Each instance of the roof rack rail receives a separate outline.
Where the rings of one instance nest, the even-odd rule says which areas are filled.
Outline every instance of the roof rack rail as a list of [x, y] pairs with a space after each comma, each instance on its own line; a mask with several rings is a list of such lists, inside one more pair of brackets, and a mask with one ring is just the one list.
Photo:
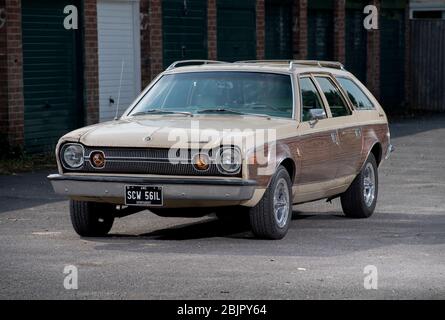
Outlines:
[[342, 70], [345, 70], [344, 66], [342, 63], [334, 61], [328, 61], [308, 60], [291, 60], [289, 64], [289, 69], [291, 70], [293, 69], [295, 65], [303, 65], [314, 66], [323, 67], [334, 68]]
[[292, 60], [285, 59], [283, 60], [269, 60], [265, 59], [267, 60], [248, 60], [236, 61], [233, 63], [270, 63], [285, 64], [289, 64]]
[[194, 65], [213, 64], [220, 64], [227, 63], [222, 61], [208, 60], [179, 60], [181, 61], [176, 61], [171, 64], [166, 70], [167, 71], [178, 67], [185, 66]]
[[296, 65], [305, 65], [310, 66], [327, 67], [334, 68], [344, 70], [344, 67], [342, 63], [334, 61], [329, 61], [307, 60], [294, 60], [288, 59], [290, 60], [251, 60], [237, 61], [234, 63], [270, 63], [285, 64], [289, 64], [289, 69], [292, 70], [295, 66]]

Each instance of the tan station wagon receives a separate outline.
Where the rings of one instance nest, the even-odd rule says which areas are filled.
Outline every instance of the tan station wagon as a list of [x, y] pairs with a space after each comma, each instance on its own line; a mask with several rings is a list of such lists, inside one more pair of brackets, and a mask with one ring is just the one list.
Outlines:
[[161, 216], [193, 217], [214, 214], [221, 219], [231, 219], [235, 222], [248, 220], [254, 234], [260, 238], [280, 239], [287, 233], [292, 214], [292, 205], [322, 199], [330, 200], [339, 197], [345, 215], [354, 218], [365, 218], [371, 216], [375, 208], [378, 194], [378, 167], [392, 150], [386, 114], [368, 89], [338, 62], [308, 61], [244, 61], [232, 63], [202, 60], [189, 60], [174, 63], [147, 87], [119, 119], [86, 127], [70, 132], [61, 138], [56, 149], [58, 173], [49, 176], [55, 191], [70, 197], [70, 214], [75, 231], [82, 236], [103, 236], [109, 232], [115, 219], [147, 209]]

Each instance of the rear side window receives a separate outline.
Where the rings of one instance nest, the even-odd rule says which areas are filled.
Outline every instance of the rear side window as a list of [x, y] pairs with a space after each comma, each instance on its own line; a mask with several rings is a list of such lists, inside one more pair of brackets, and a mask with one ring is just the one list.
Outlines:
[[316, 77], [316, 79], [327, 100], [333, 117], [338, 117], [350, 115], [351, 113], [345, 102], [342, 97], [340, 92], [338, 89], [330, 79], [326, 77]]
[[369, 110], [374, 109], [374, 106], [370, 100], [363, 91], [359, 88], [357, 84], [350, 79], [342, 77], [338, 77], [337, 80], [347, 94], [352, 103], [357, 109], [362, 110]]

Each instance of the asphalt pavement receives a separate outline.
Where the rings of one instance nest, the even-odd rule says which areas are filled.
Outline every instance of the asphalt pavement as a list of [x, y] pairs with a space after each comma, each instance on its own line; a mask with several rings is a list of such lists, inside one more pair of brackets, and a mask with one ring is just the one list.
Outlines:
[[[288, 235], [281, 241], [256, 240], [245, 226], [224, 223], [213, 217], [193, 219], [161, 218], [147, 211], [116, 220], [108, 238], [81, 238], [73, 231], [69, 217], [67, 200], [55, 194], [45, 177], [51, 172], [27, 173], [0, 177], [0, 299], [377, 299], [445, 299], [445, 116], [415, 120], [405, 120], [391, 124], [392, 140], [396, 150], [380, 169], [379, 198], [375, 214], [367, 220], [356, 220], [343, 217], [338, 199], [330, 203], [322, 201], [296, 206]], [[74, 273], [64, 274], [64, 267], [73, 265], [78, 270], [77, 289], [65, 289], [66, 277]], [[364, 285], [369, 282], [372, 275], [373, 288]]]

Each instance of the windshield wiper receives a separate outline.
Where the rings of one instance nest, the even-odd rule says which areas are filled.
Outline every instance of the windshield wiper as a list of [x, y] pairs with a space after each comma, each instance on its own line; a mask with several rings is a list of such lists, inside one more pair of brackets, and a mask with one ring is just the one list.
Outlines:
[[270, 116], [266, 114], [248, 113], [225, 108], [218, 108], [214, 109], [205, 109], [197, 111], [197, 113], [229, 113], [243, 115], [252, 116], [265, 117], [269, 119], [270, 119]]
[[160, 113], [163, 114], [180, 114], [193, 117], [193, 115], [191, 112], [179, 111], [170, 110], [156, 109], [151, 109], [143, 111], [134, 113], [135, 114], [130, 114], [130, 116], [134, 116], [143, 115]]
[[230, 109], [224, 108], [216, 108], [214, 109], [205, 109], [197, 111], [197, 113], [230, 113], [244, 115], [245, 113]]

